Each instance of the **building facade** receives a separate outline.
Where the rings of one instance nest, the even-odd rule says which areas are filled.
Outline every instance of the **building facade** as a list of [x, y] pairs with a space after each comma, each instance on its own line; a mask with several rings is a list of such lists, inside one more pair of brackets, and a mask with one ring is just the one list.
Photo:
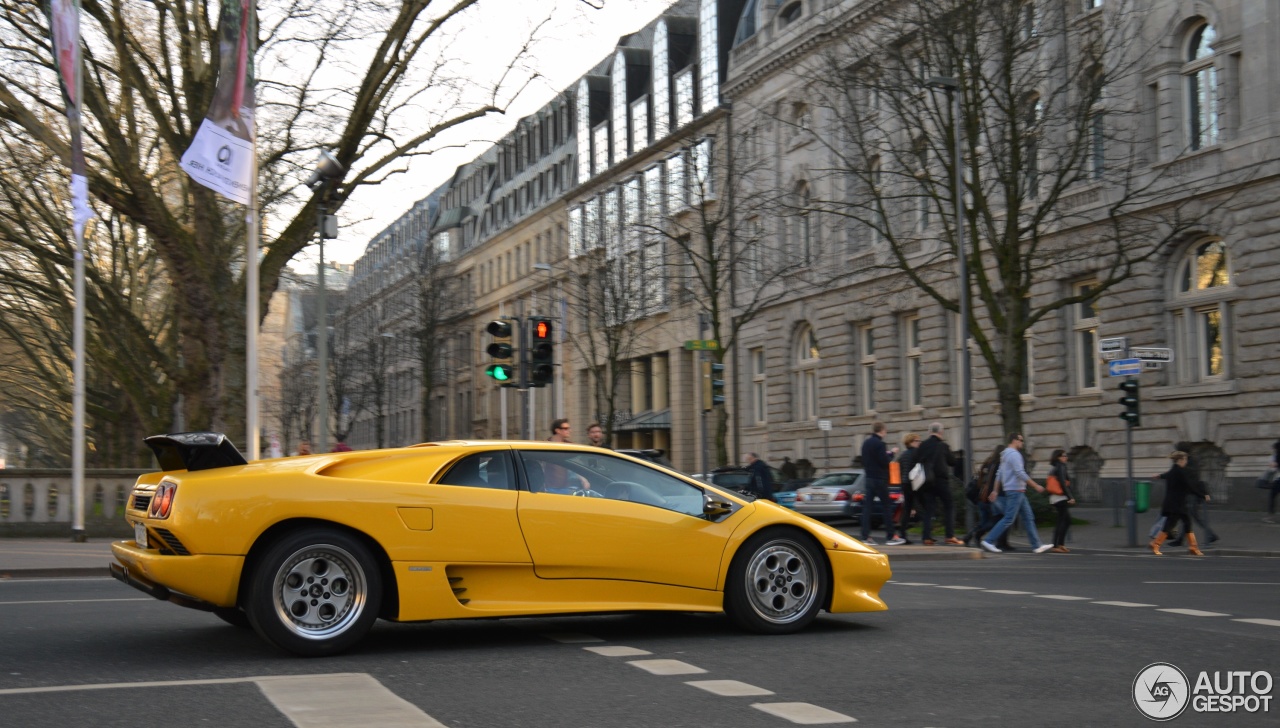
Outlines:
[[[637, 32], [622, 38], [615, 51], [432, 194], [437, 208], [412, 212], [387, 229], [407, 229], [404, 244], [379, 235], [356, 268], [352, 298], [400, 311], [393, 282], [411, 269], [387, 249], [432, 250], [467, 293], [441, 338], [449, 341], [442, 390], [409, 411], [408, 420], [438, 417], [431, 437], [544, 437], [551, 418], [567, 415], [581, 440], [590, 421], [605, 421], [616, 447], [661, 447], [683, 471], [700, 471], [717, 438], [714, 419], [703, 429], [701, 354], [684, 343], [719, 338], [730, 384], [723, 452], [756, 451], [770, 461], [809, 459], [819, 470], [845, 466], [873, 421], [886, 421], [894, 434], [944, 422], [953, 445], [959, 444], [963, 352], [958, 317], [907, 272], [919, 268], [946, 298], [956, 293], [955, 259], [946, 249], [949, 196], [930, 206], [927, 193], [901, 195], [892, 214], [912, 220], [905, 265], [894, 267], [891, 231], [858, 219], [857, 182], [880, 185], [881, 159], [843, 160], [842, 118], [899, 103], [874, 93], [852, 99], [856, 114], [832, 102], [834, 80], [812, 72], [844, 38], [864, 37], [886, 54], [904, 42], [883, 19], [905, 4], [864, 0], [682, 0]], [[1100, 501], [1125, 472], [1125, 436], [1116, 387], [1098, 353], [1098, 340], [1125, 337], [1130, 345], [1172, 348], [1173, 362], [1142, 374], [1142, 426], [1133, 432], [1137, 474], [1158, 473], [1175, 442], [1191, 442], [1217, 499], [1240, 503], [1280, 434], [1273, 407], [1280, 398], [1279, 305], [1269, 282], [1280, 261], [1276, 197], [1280, 122], [1280, 6], [1248, 0], [1149, 0], [1135, 4], [1095, 0], [1038, 0], [1017, 6], [1009, 37], [1042, 55], [1073, 50], [1085, 28], [1115, 27], [1124, 49], [1099, 56], [1095, 102], [1078, 134], [1088, 136], [1086, 172], [1056, 190], [1055, 218], [1033, 241], [1045, 250], [1071, 251], [1114, 222], [1115, 170], [1159, 193], [1160, 209], [1183, 209], [1195, 222], [1134, 257], [1121, 281], [1096, 256], [1062, 255], [1038, 268], [1027, 291], [1026, 310], [1047, 309], [1029, 328], [1016, 353], [1028, 366], [1016, 398], [1033, 460], [1046, 460], [1050, 448], [1067, 448], [1087, 499]], [[500, 388], [484, 374], [487, 323], [499, 316], [550, 315], [560, 328], [556, 384], [526, 393]], [[1052, 98], [1035, 97], [1020, 114], [1032, 132], [1016, 148], [1027, 184], [1053, 189]], [[1005, 436], [997, 385], [972, 342], [973, 450], [986, 454]], [[884, 178], [927, 188], [941, 161], [903, 135], [884, 159]], [[922, 157], [918, 169], [891, 165], [909, 152]], [[413, 440], [423, 426], [407, 424], [393, 444]], [[357, 330], [379, 332], [382, 319], [365, 317]], [[1004, 159], [994, 141], [971, 152]], [[1119, 23], [1120, 6], [1141, 11], [1132, 23]], [[923, 123], [925, 134], [944, 139], [947, 129]], [[927, 58], [911, 73], [926, 81]], [[878, 55], [848, 59], [852, 70]], [[615, 331], [601, 343], [590, 332]]]

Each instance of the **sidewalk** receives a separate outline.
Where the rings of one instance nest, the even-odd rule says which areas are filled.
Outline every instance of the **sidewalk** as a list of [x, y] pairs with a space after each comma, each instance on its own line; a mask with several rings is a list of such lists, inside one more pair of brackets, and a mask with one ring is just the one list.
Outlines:
[[[84, 543], [74, 543], [68, 538], [0, 538], [0, 579], [23, 578], [108, 576], [107, 564], [111, 561], [110, 543], [115, 539], [93, 538]], [[1280, 525], [1262, 523], [1263, 512], [1212, 510], [1209, 521], [1221, 539], [1211, 546], [1197, 525], [1195, 529], [1201, 538], [1201, 547], [1208, 555], [1280, 557]], [[1114, 512], [1111, 508], [1077, 507], [1072, 512], [1074, 518], [1089, 521], [1084, 525], [1072, 525], [1066, 545], [1072, 550], [1123, 553], [1144, 553], [1148, 539], [1148, 533], [1159, 513], [1152, 511], [1138, 515], [1138, 548], [1128, 547], [1127, 514], [1121, 511], [1120, 526], [1114, 526]], [[976, 549], [959, 546], [922, 546], [916, 537], [916, 544], [900, 546], [877, 546], [892, 562], [978, 559], [999, 556]], [[1011, 538], [1021, 554], [1029, 551], [1025, 534], [1018, 530]], [[856, 537], [860, 534], [860, 528], [847, 521], [830, 524]], [[1042, 528], [1038, 531], [1042, 542], [1051, 543], [1052, 528]], [[1185, 553], [1185, 547], [1164, 547], [1170, 555]], [[884, 533], [872, 532], [877, 539]]]

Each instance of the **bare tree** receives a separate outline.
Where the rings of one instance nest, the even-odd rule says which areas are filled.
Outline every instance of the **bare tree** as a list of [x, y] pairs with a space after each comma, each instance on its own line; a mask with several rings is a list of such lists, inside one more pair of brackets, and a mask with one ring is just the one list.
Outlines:
[[429, 441], [445, 435], [445, 431], [435, 432], [432, 424], [435, 392], [451, 381], [459, 368], [470, 363], [471, 350], [470, 337], [464, 318], [469, 311], [472, 301], [467, 282], [454, 275], [455, 268], [450, 258], [447, 235], [440, 234], [433, 238], [424, 239], [417, 253], [415, 316], [412, 324], [420, 375], [420, 416], [424, 439]]
[[[823, 46], [795, 70], [795, 83], [828, 122], [816, 136], [829, 163], [820, 171], [832, 184], [809, 204], [843, 220], [851, 250], [867, 254], [870, 268], [898, 274], [881, 280], [884, 294], [907, 287], [920, 290], [948, 311], [959, 312], [958, 240], [967, 246], [969, 260], [965, 284], [974, 292], [968, 328], [995, 385], [1005, 430], [1021, 430], [1021, 396], [1029, 369], [1026, 339], [1030, 327], [1066, 306], [1092, 303], [1197, 224], [1204, 214], [1193, 202], [1180, 202], [1177, 186], [1149, 163], [1151, 139], [1145, 138], [1130, 91], [1140, 88], [1142, 18], [1135, 3], [1112, 2], [1085, 16], [1079, 3], [1034, 3], [1021, 0], [937, 0], [929, 3], [886, 3], [875, 17], [827, 27]], [[954, 222], [955, 148], [952, 131], [957, 123], [961, 131], [965, 208], [963, 233], [958, 234]], [[1095, 285], [1056, 297], [1031, 297], [1033, 288], [1063, 276], [1094, 275]], [[953, 81], [961, 103], [955, 119], [947, 94], [927, 87], [939, 77]]]
[[[190, 143], [214, 94], [221, 53], [214, 22], [219, 0], [174, 5], [130, 0], [107, 4], [83, 1], [85, 146], [90, 194], [100, 217], [135, 227], [162, 264], [172, 288], [173, 341], [182, 358], [138, 344], [133, 351], [180, 393], [189, 426], [237, 432], [243, 400], [244, 217], [242, 211], [186, 178], [176, 163]], [[359, 188], [380, 183], [403, 169], [406, 159], [429, 152], [438, 135], [470, 120], [503, 111], [534, 75], [525, 65], [530, 44], [508, 50], [509, 64], [488, 83], [468, 79], [451, 47], [479, 0], [414, 0], [393, 4], [361, 3], [350, 0], [309, 0], [265, 9], [260, 19], [257, 128], [265, 254], [260, 263], [261, 318], [285, 264], [308, 244], [315, 219], [315, 199], [298, 199], [296, 190], [319, 148], [331, 149], [349, 173], [335, 195], [339, 207]], [[69, 154], [45, 18], [36, 3], [1, 0], [0, 13], [0, 135], [65, 163]], [[65, 253], [28, 249], [41, 266], [67, 266]], [[51, 205], [49, 230], [64, 228]], [[136, 320], [127, 330], [146, 330]], [[139, 408], [145, 399], [131, 392]]]

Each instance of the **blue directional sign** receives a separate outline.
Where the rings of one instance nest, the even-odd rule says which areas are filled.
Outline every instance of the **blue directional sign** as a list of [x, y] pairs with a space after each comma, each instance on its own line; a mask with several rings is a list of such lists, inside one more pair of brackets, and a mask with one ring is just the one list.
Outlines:
[[1138, 375], [1142, 372], [1143, 364], [1142, 359], [1132, 358], [1113, 360], [1108, 362], [1108, 370], [1110, 376], [1134, 376]]

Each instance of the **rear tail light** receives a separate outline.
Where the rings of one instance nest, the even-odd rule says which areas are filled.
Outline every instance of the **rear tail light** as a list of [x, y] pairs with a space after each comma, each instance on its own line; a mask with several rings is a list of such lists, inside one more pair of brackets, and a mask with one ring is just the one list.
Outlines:
[[[846, 501], [850, 500], [850, 495], [846, 490], [841, 490], [835, 495], [834, 500], [837, 501]], [[859, 494], [854, 500], [860, 501], [863, 495]]]
[[159, 519], [164, 519], [169, 516], [174, 498], [176, 494], [176, 483], [162, 482], [157, 488], [149, 506], [149, 517]]

